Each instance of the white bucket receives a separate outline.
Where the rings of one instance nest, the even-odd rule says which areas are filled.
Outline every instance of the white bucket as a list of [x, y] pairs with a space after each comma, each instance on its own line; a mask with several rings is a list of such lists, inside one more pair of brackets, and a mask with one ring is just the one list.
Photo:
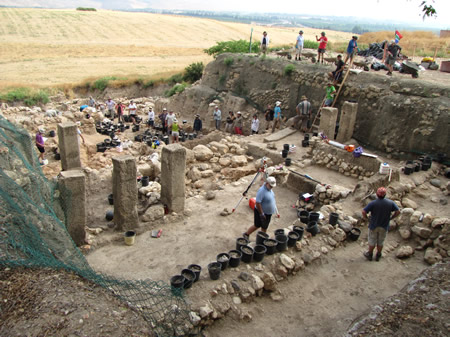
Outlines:
[[390, 172], [390, 165], [387, 163], [382, 163], [380, 164], [379, 173], [382, 174], [389, 174]]

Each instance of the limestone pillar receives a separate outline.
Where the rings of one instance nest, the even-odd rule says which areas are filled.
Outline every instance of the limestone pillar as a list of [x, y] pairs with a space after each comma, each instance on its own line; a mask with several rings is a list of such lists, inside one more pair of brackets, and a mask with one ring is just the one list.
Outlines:
[[137, 171], [136, 164], [134, 157], [130, 155], [124, 155], [112, 158], [113, 164], [113, 188], [114, 210], [114, 223], [118, 230], [124, 230], [124, 231], [138, 227], [139, 221], [137, 209], [138, 193], [136, 175]]
[[336, 141], [343, 143], [351, 139], [353, 133], [356, 120], [358, 107], [358, 103], [345, 102], [342, 107], [340, 116], [338, 133], [336, 139]]
[[86, 209], [86, 200], [85, 177], [84, 172], [80, 169], [76, 170], [64, 171], [60, 173], [58, 181], [59, 188], [63, 202], [63, 207], [66, 213], [66, 227], [70, 235], [77, 246], [83, 245], [85, 243]]
[[179, 144], [172, 144], [164, 147], [163, 146], [161, 158], [161, 201], [168, 206], [169, 211], [180, 212], [184, 211], [185, 201], [185, 178], [186, 156], [186, 149]]
[[62, 170], [65, 171], [73, 169], [81, 168], [80, 152], [77, 128], [76, 124], [69, 122], [58, 124], [58, 133], [59, 149], [61, 158], [61, 162]]
[[324, 107], [321, 111], [319, 130], [319, 132], [323, 132], [330, 140], [334, 140], [335, 130], [338, 112], [338, 108]]

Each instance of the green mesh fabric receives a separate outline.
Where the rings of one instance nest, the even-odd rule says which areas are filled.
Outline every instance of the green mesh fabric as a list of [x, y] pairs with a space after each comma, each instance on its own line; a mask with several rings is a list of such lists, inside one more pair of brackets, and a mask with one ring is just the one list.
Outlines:
[[166, 282], [146, 280], [126, 280], [110, 277], [97, 272], [92, 269], [83, 255], [73, 242], [65, 226], [66, 215], [70, 210], [70, 191], [61, 190], [56, 181], [49, 181], [42, 172], [35, 149], [34, 140], [27, 131], [12, 124], [0, 115], [0, 268], [11, 267], [47, 267], [72, 271], [84, 278], [94, 282], [111, 292], [141, 313], [151, 326], [156, 336], [182, 336], [192, 333], [189, 317], [189, 309], [181, 293], [174, 292]]

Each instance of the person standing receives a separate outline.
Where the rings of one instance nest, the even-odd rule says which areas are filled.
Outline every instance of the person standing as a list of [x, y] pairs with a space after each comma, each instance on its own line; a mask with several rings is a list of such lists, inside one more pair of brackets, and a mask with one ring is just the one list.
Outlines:
[[227, 116], [225, 126], [225, 132], [231, 133], [232, 135], [234, 127], [234, 122], [236, 118], [234, 115], [233, 111], [229, 111], [229, 116]]
[[162, 112], [158, 117], [160, 120], [162, 131], [163, 135], [167, 134], [166, 120], [167, 114], [167, 109], [165, 108], [163, 108]]
[[299, 34], [297, 37], [296, 44], [296, 53], [295, 60], [301, 61], [301, 56], [304, 44], [304, 42], [303, 31], [301, 30], [300, 29]]
[[260, 48], [262, 53], [265, 55], [267, 51], [269, 44], [269, 38], [266, 31], [264, 31], [261, 40]]
[[332, 72], [328, 73], [328, 75], [333, 81], [333, 85], [336, 85], [340, 80], [342, 76], [343, 71], [345, 66], [345, 64], [342, 60], [342, 55], [339, 54], [337, 57], [336, 66], [336, 70]]
[[[368, 220], [367, 214], [370, 213], [371, 217], [369, 223], [369, 231], [368, 242], [369, 244], [368, 251], [363, 254], [370, 261], [372, 261], [374, 248], [377, 247], [376, 260], [377, 262], [381, 258], [383, 246], [389, 227], [390, 220], [398, 216], [400, 213], [398, 206], [392, 200], [385, 198], [386, 194], [386, 188], [380, 187], [376, 191], [377, 199], [369, 203], [362, 211], [363, 220]], [[391, 216], [392, 211], [395, 213]]]
[[281, 102], [279, 101], [278, 100], [275, 104], [274, 113], [274, 117], [272, 129], [272, 132], [275, 132], [275, 130], [278, 126], [278, 129], [280, 129], [281, 117]]
[[108, 114], [107, 117], [112, 119], [113, 121], [115, 117], [114, 111], [116, 106], [116, 103], [110, 98], [109, 97], [105, 103], [107, 110]]
[[86, 143], [83, 135], [82, 134], [81, 129], [80, 131], [81, 123], [82, 122], [78, 121], [76, 123], [77, 129], [77, 133], [79, 137], [78, 139], [78, 143], [81, 137], [82, 143], [84, 146]]
[[253, 117], [251, 124], [251, 130], [252, 134], [258, 134], [259, 128], [259, 120], [257, 114], [254, 114]]
[[318, 52], [318, 58], [317, 62], [320, 63], [320, 59], [322, 58], [322, 65], [323, 63], [323, 57], [326, 50], [326, 48], [328, 40], [326, 36], [325, 37], [325, 32], [323, 32], [322, 31], [320, 39], [316, 34], [316, 41], [320, 42], [319, 43]]
[[172, 134], [172, 127], [173, 121], [176, 117], [173, 111], [169, 111], [169, 112], [166, 117], [165, 124], [168, 131], [169, 135]]
[[178, 143], [179, 141], [179, 134], [180, 126], [179, 126], [177, 118], [174, 117], [171, 124], [170, 128], [172, 135], [172, 143]]
[[148, 115], [147, 128], [154, 128], [154, 122], [155, 114], [152, 107], [149, 107]]
[[333, 104], [336, 91], [335, 87], [334, 87], [332, 82], [329, 82], [326, 88], [326, 97], [325, 101], [324, 106], [330, 106]]
[[235, 124], [234, 131], [235, 129], [235, 134], [239, 135], [243, 135], [242, 129], [243, 125], [243, 120], [242, 115], [240, 111], [239, 112], [238, 110], [237, 115], [234, 126]]
[[254, 210], [254, 224], [250, 227], [247, 230], [243, 235], [247, 240], [251, 234], [256, 230], [260, 228], [262, 232], [267, 232], [271, 219], [272, 215], [276, 213], [278, 218], [279, 216], [276, 204], [275, 196], [273, 190], [276, 185], [276, 179], [273, 177], [268, 177], [266, 181], [259, 189], [256, 195], [256, 202]]
[[271, 124], [274, 118], [274, 110], [273, 110], [271, 105], [269, 103], [266, 110], [265, 109], [265, 113], [266, 127], [266, 131], [268, 131], [271, 126]]
[[215, 128], [218, 130], [220, 130], [221, 122], [221, 110], [218, 109], [220, 108], [216, 105], [213, 112], [213, 118], [215, 122]]
[[357, 41], [358, 37], [357, 36], [353, 36], [351, 40], [349, 42], [346, 53], [346, 57], [344, 61], [344, 64], [346, 64], [348, 60], [352, 60], [354, 56], [358, 49], [357, 45]]
[[40, 164], [43, 165], [45, 164], [45, 157], [44, 159], [45, 152], [45, 148], [43, 134], [45, 133], [45, 129], [41, 127], [40, 127], [35, 137], [35, 143], [39, 153]]
[[124, 123], [123, 113], [124, 113], [125, 106], [119, 101], [116, 107], [116, 110], [118, 118], [118, 122], [120, 122]]
[[95, 103], [96, 103], [92, 96], [90, 96], [89, 99], [88, 106], [91, 107], [95, 107]]
[[194, 124], [193, 123], [193, 128], [194, 130], [197, 134], [202, 131], [202, 122], [200, 118], [200, 116], [198, 113], [195, 117]]
[[297, 129], [300, 123], [300, 130], [304, 132], [308, 131], [307, 130], [307, 123], [311, 118], [311, 104], [307, 99], [307, 98], [304, 94], [301, 98], [302, 101], [296, 106], [296, 108], [297, 116], [294, 117], [292, 126]]
[[396, 44], [395, 40], [391, 40], [389, 46], [386, 47], [387, 43], [385, 45], [385, 59], [386, 59], [385, 63], [388, 68], [389, 69], [387, 74], [388, 76], [392, 76], [393, 69], [393, 65], [394, 65], [397, 59], [399, 52], [402, 48]]
[[134, 124], [136, 124], [136, 121], [137, 107], [133, 100], [131, 100], [129, 105], [128, 107], [129, 117], [130, 121]]

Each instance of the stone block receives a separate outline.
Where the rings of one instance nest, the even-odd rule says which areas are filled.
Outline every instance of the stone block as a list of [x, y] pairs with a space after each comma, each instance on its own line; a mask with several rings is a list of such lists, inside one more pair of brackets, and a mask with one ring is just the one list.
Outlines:
[[323, 134], [327, 135], [330, 140], [334, 140], [335, 130], [338, 113], [338, 109], [336, 108], [324, 107], [326, 108], [322, 108], [321, 113], [320, 120], [319, 131], [325, 133]]
[[359, 104], [355, 103], [345, 102], [342, 107], [341, 110], [339, 126], [338, 135], [337, 133], [336, 141], [344, 143], [352, 138], [353, 133], [357, 115], [358, 105]]
[[186, 149], [179, 144], [171, 144], [163, 148], [161, 158], [161, 201], [166, 204], [170, 211], [177, 212], [183, 212], [185, 205], [185, 179], [186, 157]]
[[58, 135], [59, 149], [61, 158], [61, 162], [62, 170], [65, 171], [73, 169], [81, 168], [80, 152], [79, 147], [79, 143], [77, 129], [77, 125], [71, 122], [67, 122], [58, 124]]

